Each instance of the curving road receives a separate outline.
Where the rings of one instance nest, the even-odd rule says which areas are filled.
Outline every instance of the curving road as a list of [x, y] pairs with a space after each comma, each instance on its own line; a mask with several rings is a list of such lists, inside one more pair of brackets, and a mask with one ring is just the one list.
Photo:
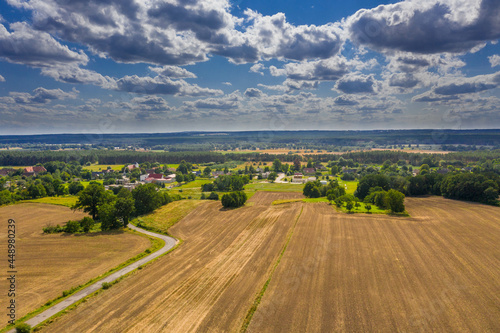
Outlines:
[[[169, 251], [177, 244], [177, 240], [171, 237], [151, 232], [129, 224], [128, 227], [133, 230], [154, 237], [159, 238], [165, 241], [165, 246], [159, 250], [125, 267], [102, 279], [72, 295], [61, 302], [54, 305], [43, 312], [26, 321], [26, 323], [33, 327], [39, 324], [85, 297], [102, 288], [102, 284], [106, 282], [110, 283], [134, 270], [139, 267]], [[8, 331], [8, 333], [15, 333], [15, 329], [13, 329]]]

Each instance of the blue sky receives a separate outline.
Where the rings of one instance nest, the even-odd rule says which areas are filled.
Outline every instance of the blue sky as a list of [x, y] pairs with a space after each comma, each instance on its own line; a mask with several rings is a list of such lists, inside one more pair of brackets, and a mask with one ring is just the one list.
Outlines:
[[500, 128], [500, 2], [493, 0], [322, 1], [170, 0], [154, 1], [114, 0], [104, 2], [92, 0], [0, 0], [0, 134], [147, 132], [246, 130], [294, 130], [311, 129], [330, 130], [437, 128]]

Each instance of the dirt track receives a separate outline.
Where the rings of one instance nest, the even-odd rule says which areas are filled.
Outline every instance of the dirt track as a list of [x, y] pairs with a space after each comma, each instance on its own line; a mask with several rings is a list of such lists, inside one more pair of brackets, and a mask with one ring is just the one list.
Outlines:
[[249, 332], [329, 332], [396, 331], [419, 332], [437, 331], [458, 332], [470, 331], [475, 332], [500, 331], [500, 247], [500, 208], [435, 198], [409, 199], [406, 204], [412, 219], [377, 216], [337, 214], [327, 205], [306, 205], [289, 246], [249, 327]]
[[[49, 300], [60, 296], [63, 291], [84, 283], [116, 266], [146, 249], [150, 242], [145, 238], [126, 233], [114, 234], [73, 235], [61, 234], [46, 235], [42, 233], [42, 228], [49, 223], [62, 225], [69, 220], [81, 219], [85, 214], [78, 212], [74, 212], [67, 207], [43, 204], [18, 204], [0, 208], [0, 236], [2, 249], [6, 249], [7, 232], [7, 219], [12, 218], [16, 221], [17, 256], [16, 260], [17, 278], [17, 318], [39, 307]], [[7, 290], [5, 276], [7, 269], [7, 255], [2, 262], [0, 304], [4, 305], [8, 300], [5, 290]], [[7, 320], [2, 318], [1, 327], [6, 326]]]

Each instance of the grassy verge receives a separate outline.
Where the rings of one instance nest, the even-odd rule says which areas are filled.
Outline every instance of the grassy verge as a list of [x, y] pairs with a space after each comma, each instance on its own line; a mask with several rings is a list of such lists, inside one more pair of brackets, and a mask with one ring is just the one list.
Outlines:
[[70, 296], [100, 280], [121, 269], [160, 249], [165, 245], [164, 241], [158, 238], [148, 236], [144, 234], [131, 230], [127, 230], [125, 231], [139, 236], [148, 238], [150, 241], [150, 247], [144, 251], [122, 263], [118, 266], [111, 269], [105, 273], [98, 276], [81, 285], [73, 287], [71, 289], [63, 291], [59, 297], [48, 301], [42, 306], [36, 310], [32, 311], [16, 321], [15, 325], [10, 325], [3, 328], [0, 333], [6, 332], [14, 327], [19, 323], [24, 322], [44, 311], [52, 306], [61, 302]]
[[294, 224], [287, 237], [286, 243], [281, 251], [277, 260], [272, 268], [268, 278], [263, 286], [261, 290], [257, 295], [245, 318], [240, 331], [242, 333], [246, 332], [255, 312], [257, 309], [271, 281], [272, 277], [280, 262], [286, 250], [293, 235], [294, 230], [299, 220], [303, 210], [303, 207], [296, 219]]

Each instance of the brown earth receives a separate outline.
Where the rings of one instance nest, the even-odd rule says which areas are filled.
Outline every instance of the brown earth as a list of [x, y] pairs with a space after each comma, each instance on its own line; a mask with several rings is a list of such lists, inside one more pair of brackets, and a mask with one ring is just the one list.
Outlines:
[[338, 214], [325, 204], [306, 205], [295, 229], [294, 235], [250, 325], [248, 332], [408, 332], [496, 332], [500, 331], [500, 237], [500, 208], [436, 198], [414, 199], [410, 197], [407, 201], [407, 209], [413, 218]]
[[208, 202], [198, 207], [169, 231], [185, 241], [179, 248], [80, 306], [44, 329], [48, 332], [238, 332], [246, 315], [271, 272], [290, 233], [291, 239], [250, 324], [248, 332], [341, 332], [345, 331], [412, 332], [444, 331], [453, 332], [500, 332], [500, 242], [500, 208], [437, 198], [406, 199], [411, 218], [378, 215], [337, 213], [332, 207], [322, 203], [294, 203], [271, 206], [273, 200], [299, 198], [301, 194], [259, 192], [250, 200], [254, 204], [235, 210], [222, 210], [219, 202]]
[[[74, 212], [66, 207], [53, 205], [28, 203], [0, 207], [0, 247], [5, 250], [1, 262], [0, 303], [2, 308], [11, 300], [7, 296], [8, 285], [6, 280], [7, 270], [7, 229], [8, 219], [14, 219], [16, 223], [16, 274], [17, 284], [16, 289], [17, 319], [41, 306], [46, 302], [61, 295], [63, 291], [87, 282], [143, 251], [151, 245], [147, 238], [123, 232], [117, 233], [100, 233], [88, 235], [43, 234], [41, 229], [50, 223], [62, 225], [69, 220], [77, 220], [87, 215], [80, 212]], [[6, 316], [0, 323], [0, 328], [7, 324]]]
[[257, 192], [250, 200], [254, 204], [234, 210], [223, 210], [220, 202], [207, 202], [199, 206], [170, 230], [171, 234], [185, 241], [179, 248], [117, 284], [97, 297], [92, 298], [41, 331], [54, 332], [149, 332], [238, 331], [247, 312], [268, 276], [269, 272], [285, 243], [286, 237], [300, 212], [300, 207], [271, 206], [272, 201], [303, 197], [298, 193]]

